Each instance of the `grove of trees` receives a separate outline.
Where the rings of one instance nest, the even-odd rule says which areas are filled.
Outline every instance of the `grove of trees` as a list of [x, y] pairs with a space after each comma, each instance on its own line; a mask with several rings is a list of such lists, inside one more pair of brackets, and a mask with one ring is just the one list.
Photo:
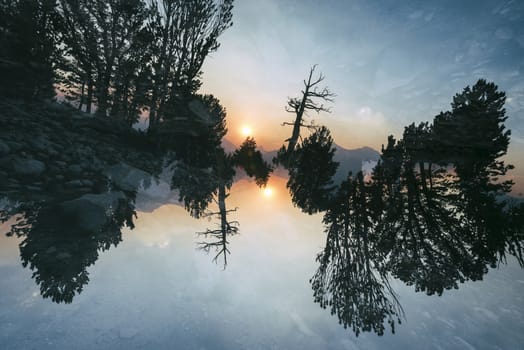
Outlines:
[[0, 89], [3, 94], [30, 100], [53, 97], [55, 88], [70, 102], [82, 110], [122, 120], [131, 125], [144, 113], [149, 115], [149, 130], [159, 129], [165, 121], [177, 118], [177, 107], [188, 103], [201, 85], [201, 69], [207, 55], [219, 47], [218, 37], [232, 25], [233, 0], [21, 0], [2, 0], [0, 4], [0, 15], [3, 19], [0, 25], [0, 42], [3, 48], [0, 57], [0, 72], [4, 77]]

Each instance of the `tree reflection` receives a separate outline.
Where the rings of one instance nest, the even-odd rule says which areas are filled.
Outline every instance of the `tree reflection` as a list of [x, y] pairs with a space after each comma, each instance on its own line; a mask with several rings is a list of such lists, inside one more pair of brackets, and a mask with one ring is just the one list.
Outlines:
[[[192, 157], [176, 158], [175, 167], [170, 187], [179, 191], [179, 200], [183, 202], [185, 208], [193, 218], [217, 217], [219, 222], [217, 229], [208, 229], [204, 232], [196, 233], [207, 240], [198, 243], [200, 249], [205, 252], [216, 251], [213, 261], [217, 262], [222, 255], [224, 269], [227, 265], [227, 256], [230, 252], [228, 248], [228, 236], [234, 235], [238, 233], [239, 222], [228, 220], [227, 214], [238, 209], [227, 210], [226, 201], [233, 184], [234, 178], [237, 173], [236, 167], [243, 169], [250, 178], [254, 178], [257, 185], [261, 187], [266, 185], [272, 170], [271, 166], [264, 161], [261, 153], [257, 148], [255, 139], [248, 137], [234, 153], [228, 153], [220, 146], [202, 148], [199, 139], [190, 139], [185, 147], [192, 150], [200, 149], [199, 157]], [[215, 127], [207, 136], [211, 140], [216, 140]], [[217, 207], [216, 211], [210, 210], [209, 206], [215, 203]], [[218, 130], [224, 130], [225, 125], [221, 123], [222, 127]]]
[[133, 229], [134, 205], [134, 193], [117, 191], [98, 194], [89, 194], [67, 201], [26, 202], [17, 207], [11, 207], [10, 213], [4, 212], [4, 219], [16, 215], [21, 215], [20, 219], [12, 226], [8, 235], [15, 235], [23, 238], [19, 247], [23, 267], [29, 267], [33, 272], [32, 276], [40, 287], [41, 295], [57, 303], [71, 303], [75, 295], [80, 294], [89, 281], [89, 273], [86, 269], [97, 261], [99, 252], [107, 250], [112, 246], [116, 246], [122, 241], [121, 230], [124, 225]]
[[[350, 177], [338, 187], [337, 193], [329, 203], [323, 220], [327, 235], [326, 246], [317, 259], [320, 265], [311, 282], [314, 293], [314, 300], [337, 316], [342, 325], [351, 327], [357, 336], [361, 331], [373, 331], [380, 335], [384, 333], [384, 322], [388, 322], [394, 332], [395, 321], [400, 323], [402, 309], [388, 281], [392, 276], [430, 295], [442, 295], [446, 289], [458, 288], [462, 282], [482, 280], [488, 270], [506, 262], [507, 255], [514, 256], [523, 268], [524, 203], [514, 203], [509, 195], [513, 182], [502, 179], [512, 167], [499, 158], [506, 154], [509, 141], [509, 131], [505, 131], [503, 123], [506, 119], [503, 107], [505, 97], [494, 84], [480, 80], [473, 88], [468, 87], [454, 97], [452, 111], [439, 114], [432, 123], [411, 124], [405, 128], [402, 139], [398, 140], [390, 136], [369, 182], [364, 182], [361, 172], [354, 178]], [[301, 178], [315, 177], [316, 169], [301, 167]]]
[[[198, 243], [200, 249], [207, 253], [213, 250], [217, 252], [212, 261], [217, 262], [222, 255], [224, 269], [227, 265], [227, 256], [230, 252], [228, 248], [228, 236], [237, 234], [239, 223], [228, 219], [228, 214], [238, 209], [227, 210], [226, 200], [229, 195], [236, 173], [235, 166], [244, 169], [249, 177], [254, 178], [257, 185], [261, 187], [266, 185], [272, 168], [263, 159], [261, 153], [257, 150], [255, 140], [248, 137], [239, 148], [232, 154], [227, 154], [221, 146], [208, 151], [208, 158], [214, 160], [204, 168], [192, 165], [191, 162], [181, 162], [177, 164], [172, 180], [172, 187], [179, 190], [179, 199], [184, 202], [185, 209], [195, 218], [210, 217], [217, 217], [219, 222], [217, 229], [208, 229], [204, 232], [196, 233], [207, 240]], [[209, 210], [209, 204], [216, 203], [217, 211]]]
[[262, 154], [257, 148], [255, 139], [251, 137], [247, 137], [245, 141], [240, 146], [231, 156], [232, 161], [232, 165], [237, 166], [243, 169], [249, 177], [254, 178], [256, 183], [259, 187], [266, 186], [269, 179], [270, 174], [273, 170], [271, 166], [264, 161]]
[[424, 291], [428, 294], [442, 294], [444, 289], [457, 288], [457, 282], [480, 279], [487, 271], [484, 265], [469, 248], [470, 241], [468, 227], [464, 224], [466, 217], [462, 210], [455, 190], [453, 177], [441, 167], [430, 174], [424, 174], [424, 169], [415, 165], [413, 153], [410, 147], [402, 140], [395, 144], [392, 138], [383, 152], [385, 158], [376, 167], [373, 177], [373, 195], [379, 196], [374, 203], [381, 201], [380, 213], [377, 217], [376, 235], [379, 240], [378, 248], [388, 259], [386, 266], [392, 275], [411, 285], [415, 285], [416, 290]]
[[327, 232], [326, 246], [317, 258], [320, 266], [311, 280], [315, 301], [335, 314], [344, 327], [351, 327], [357, 336], [362, 331], [373, 331], [382, 336], [387, 321], [394, 333], [395, 322], [401, 322], [402, 310], [388, 279], [394, 277], [429, 295], [441, 295], [447, 289], [458, 288], [461, 282], [482, 280], [490, 267], [496, 267], [510, 255], [516, 257], [520, 265], [524, 266], [523, 256], [524, 204], [514, 205], [507, 199], [498, 197], [491, 192], [485, 192], [482, 187], [471, 187], [466, 192], [459, 177], [452, 174], [443, 167], [435, 168], [430, 176], [424, 176], [408, 155], [403, 140], [396, 143], [391, 138], [390, 147], [384, 149], [382, 159], [376, 167], [372, 181], [365, 183], [361, 172], [354, 178], [350, 177], [341, 184], [323, 219]]
[[[200, 249], [207, 253], [214, 249], [217, 252], [212, 261], [217, 262], [219, 257], [223, 255], [224, 269], [227, 264], [227, 256], [230, 252], [227, 247], [228, 243], [227, 236], [236, 234], [238, 231], [238, 222], [231, 222], [227, 220], [227, 214], [232, 211], [226, 209], [226, 199], [229, 195], [228, 193], [233, 183], [233, 178], [235, 174], [232, 156], [228, 154], [221, 148], [216, 148], [209, 151], [215, 157], [207, 156], [214, 161], [206, 168], [200, 168], [184, 162], [177, 164], [172, 180], [172, 187], [179, 190], [179, 199], [183, 201], [186, 209], [193, 217], [198, 218], [218, 216], [219, 220], [219, 224], [217, 229], [208, 229], [204, 232], [196, 233], [207, 239], [212, 239], [212, 241], [206, 241], [198, 243]], [[209, 205], [214, 202], [218, 205], [218, 211], [214, 212], [208, 209]]]
[[394, 332], [395, 322], [401, 322], [400, 317], [404, 313], [388, 281], [385, 268], [386, 258], [376, 247], [377, 243], [376, 238], [373, 234], [374, 230], [373, 214], [370, 210], [368, 203], [369, 198], [368, 194], [369, 188], [365, 185], [362, 173], [358, 173], [356, 180], [350, 177], [341, 184], [334, 200], [325, 215], [323, 221], [326, 226], [327, 239], [325, 248], [317, 257], [320, 266], [310, 281], [314, 292], [314, 301], [320, 303], [321, 307], [330, 309], [331, 313], [337, 315], [339, 321], [345, 328], [350, 326], [357, 336], [362, 331], [373, 331], [380, 335], [384, 333], [384, 321], [388, 322]]
[[216, 263], [221, 255], [223, 258], [223, 267], [227, 267], [227, 255], [231, 253], [228, 248], [228, 237], [237, 234], [239, 225], [238, 221], [229, 221], [227, 217], [228, 213], [236, 211], [238, 209], [226, 210], [226, 199], [229, 194], [226, 194], [226, 187], [222, 185], [218, 189], [217, 201], [218, 203], [218, 212], [212, 212], [209, 211], [204, 214], [207, 217], [217, 216], [219, 223], [218, 228], [214, 229], [206, 229], [206, 231], [197, 233], [207, 239], [215, 239], [212, 241], [203, 241], [198, 243], [200, 249], [207, 253], [213, 250], [217, 253], [212, 260]]

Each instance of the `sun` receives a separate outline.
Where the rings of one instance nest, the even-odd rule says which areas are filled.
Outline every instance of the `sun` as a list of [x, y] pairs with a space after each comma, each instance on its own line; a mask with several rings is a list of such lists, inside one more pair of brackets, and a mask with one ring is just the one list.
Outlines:
[[268, 187], [266, 187], [265, 189], [264, 187], [263, 194], [265, 197], [269, 197], [273, 196], [273, 192], [272, 188]]
[[251, 136], [252, 134], [252, 129], [248, 126], [243, 126], [241, 130], [242, 135], [243, 135], [247, 137], [247, 136]]

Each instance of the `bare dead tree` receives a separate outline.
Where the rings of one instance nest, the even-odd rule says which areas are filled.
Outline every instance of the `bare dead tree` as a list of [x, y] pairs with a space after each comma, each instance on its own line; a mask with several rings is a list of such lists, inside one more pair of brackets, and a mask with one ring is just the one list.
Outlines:
[[311, 69], [307, 81], [303, 80], [304, 88], [301, 92], [301, 97], [297, 98], [289, 98], [287, 103], [286, 110], [287, 112], [295, 114], [295, 119], [293, 123], [285, 122], [281, 125], [292, 125], [293, 129], [291, 137], [287, 139], [288, 145], [286, 153], [289, 155], [293, 152], [300, 136], [300, 130], [302, 126], [310, 129], [316, 129], [316, 126], [313, 121], [306, 123], [304, 121], [304, 117], [307, 116], [309, 111], [313, 111], [317, 113], [324, 112], [330, 113], [330, 108], [325, 106], [323, 102], [333, 102], [334, 95], [328, 87], [319, 88], [319, 84], [324, 80], [325, 76], [321, 73], [314, 79], [314, 73], [317, 65], [314, 65]]
[[[197, 235], [206, 237], [206, 241], [198, 242], [198, 249], [208, 253], [213, 249], [216, 253], [213, 259], [213, 262], [217, 263], [220, 256], [222, 255], [224, 260], [223, 264], [224, 270], [227, 265], [227, 256], [230, 252], [227, 246], [229, 242], [226, 237], [238, 234], [238, 221], [227, 221], [227, 214], [236, 211], [237, 208], [229, 210], [226, 209], [225, 199], [227, 198], [226, 190], [225, 186], [221, 185], [218, 192], [218, 198], [217, 203], [219, 208], [219, 212], [208, 212], [203, 215], [203, 217], [208, 217], [217, 216], [220, 220], [220, 224], [218, 228], [214, 229], [208, 229], [204, 232], [198, 232]], [[208, 241], [207, 238], [214, 238], [214, 241]]]

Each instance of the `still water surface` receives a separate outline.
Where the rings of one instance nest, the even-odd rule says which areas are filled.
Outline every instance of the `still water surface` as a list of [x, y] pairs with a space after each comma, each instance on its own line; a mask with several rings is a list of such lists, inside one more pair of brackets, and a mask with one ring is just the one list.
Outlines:
[[43, 298], [29, 268], [22, 267], [18, 245], [23, 239], [4, 236], [11, 222], [2, 224], [0, 239], [0, 343], [4, 349], [300, 349], [519, 349], [524, 342], [524, 272], [512, 256], [496, 269], [490, 269], [482, 281], [460, 283], [458, 289], [445, 290], [442, 296], [429, 296], [395, 279], [389, 280], [405, 313], [393, 335], [387, 326], [383, 336], [365, 332], [356, 337], [352, 330], [339, 325], [338, 318], [314, 302], [310, 280], [318, 267], [315, 257], [324, 248], [326, 236], [320, 215], [305, 215], [292, 205], [283, 179], [275, 176], [268, 182], [273, 194], [268, 196], [251, 181], [236, 181], [227, 200], [228, 209], [239, 208], [228, 217], [239, 222], [239, 234], [228, 237], [230, 253], [225, 270], [221, 256], [215, 264], [213, 250], [207, 254], [195, 248], [204, 239], [196, 234], [217, 225], [215, 218], [193, 219], [175, 199], [176, 195], [159, 198], [162, 188], [160, 183], [138, 193], [135, 205], [137, 212], [134, 229], [122, 228], [122, 242], [99, 254], [94, 264], [87, 267], [89, 281], [70, 303], [55, 303], [49, 298]]

